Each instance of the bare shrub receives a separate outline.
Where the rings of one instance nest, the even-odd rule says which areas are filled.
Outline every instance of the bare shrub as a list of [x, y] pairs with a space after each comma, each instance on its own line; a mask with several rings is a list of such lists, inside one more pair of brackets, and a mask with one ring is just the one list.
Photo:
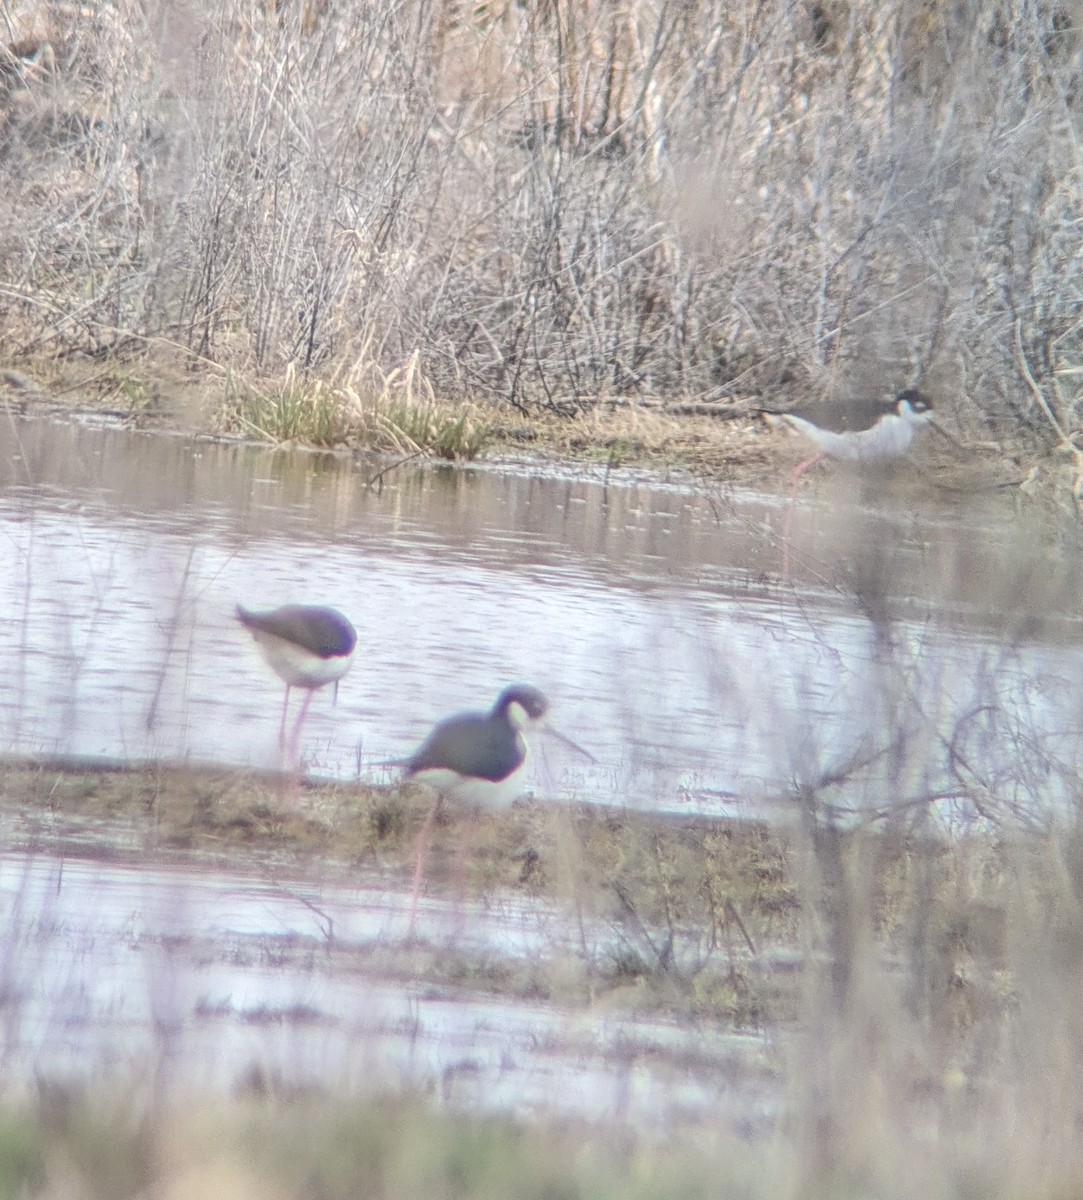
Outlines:
[[275, 373], [289, 365], [330, 375], [350, 368], [361, 353], [389, 372], [417, 351], [438, 393], [566, 412], [606, 398], [724, 399], [793, 388], [843, 392], [928, 377], [935, 390], [972, 398], [961, 418], [1064, 446], [1077, 418], [1078, 333], [1077, 142], [1079, 40], [1067, 7], [1048, 3], [742, 5], [457, 3], [453, 0], [319, 6], [224, 1], [203, 5], [7, 6], [9, 36], [0, 89], [1, 315], [13, 331], [9, 354], [100, 352], [164, 338], [229, 368]]

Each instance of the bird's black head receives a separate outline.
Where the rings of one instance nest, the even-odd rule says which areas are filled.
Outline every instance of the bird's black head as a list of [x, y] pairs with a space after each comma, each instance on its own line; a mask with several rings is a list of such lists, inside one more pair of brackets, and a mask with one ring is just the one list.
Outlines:
[[505, 688], [498, 698], [493, 708], [494, 715], [506, 716], [516, 726], [541, 721], [546, 716], [549, 706], [548, 700], [541, 691], [529, 685], [521, 684], [513, 684]]

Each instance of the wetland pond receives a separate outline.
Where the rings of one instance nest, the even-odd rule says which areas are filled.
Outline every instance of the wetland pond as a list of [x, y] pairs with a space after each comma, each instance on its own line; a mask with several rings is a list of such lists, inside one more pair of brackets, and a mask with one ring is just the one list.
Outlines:
[[[550, 695], [555, 724], [592, 752], [594, 765], [542, 737], [534, 747], [523, 788], [542, 798], [705, 818], [790, 820], [797, 796], [814, 793], [852, 818], [937, 811], [951, 820], [974, 820], [973, 795], [1033, 822], [1074, 799], [1081, 758], [1079, 546], [994, 497], [980, 505], [937, 498], [922, 481], [856, 481], [827, 471], [799, 498], [793, 538], [794, 580], [780, 580], [785, 499], [595, 468], [564, 469], [519, 462], [464, 469], [295, 452], [75, 423], [9, 420], [0, 427], [0, 596], [6, 616], [0, 650], [0, 734], [8, 756], [58, 756], [112, 762], [216, 763], [275, 770], [282, 689], [234, 618], [234, 608], [317, 602], [342, 609], [359, 629], [358, 655], [334, 705], [328, 688], [312, 701], [301, 750], [310, 775], [383, 784], [434, 722], [457, 709], [487, 707], [505, 682], [525, 680]], [[267, 874], [28, 850], [8, 837], [0, 875], [5, 930], [2, 1050], [11, 1077], [145, 1075], [151, 1060], [184, 1086], [230, 1088], [253, 1076], [296, 1085], [417, 1087], [456, 1104], [517, 1112], [564, 1111], [655, 1127], [721, 1119], [743, 1135], [769, 1127], [781, 1099], [775, 1036], [474, 997], [370, 969], [375, 951], [402, 937], [404, 895], [376, 873], [267, 882]], [[470, 914], [464, 935], [482, 956], [564, 959], [605, 940], [544, 905], [507, 900]], [[441, 932], [447, 915], [434, 900], [421, 915]]]

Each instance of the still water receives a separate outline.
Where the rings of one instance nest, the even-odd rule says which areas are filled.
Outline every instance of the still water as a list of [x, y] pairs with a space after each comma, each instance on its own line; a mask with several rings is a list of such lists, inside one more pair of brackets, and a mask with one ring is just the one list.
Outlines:
[[818, 481], [800, 501], [794, 533], [795, 580], [780, 583], [782, 502], [690, 485], [549, 470], [530, 464], [458, 470], [425, 465], [380, 462], [50, 422], [6, 421], [0, 428], [0, 602], [6, 615], [0, 646], [0, 745], [8, 751], [276, 765], [282, 687], [234, 619], [234, 607], [313, 601], [341, 608], [360, 630], [358, 656], [334, 706], [329, 688], [315, 696], [301, 745], [307, 769], [326, 775], [384, 780], [438, 718], [465, 707], [487, 707], [505, 682], [527, 680], [550, 694], [556, 724], [593, 753], [596, 765], [540, 738], [524, 786], [541, 794], [682, 811], [755, 812], [805, 786], [821, 786], [840, 804], [877, 810], [888, 793], [904, 804], [980, 791], [1011, 807], [1072, 798], [1079, 767], [1083, 662], [1076, 545], [1029, 526], [1011, 509], [883, 500]]

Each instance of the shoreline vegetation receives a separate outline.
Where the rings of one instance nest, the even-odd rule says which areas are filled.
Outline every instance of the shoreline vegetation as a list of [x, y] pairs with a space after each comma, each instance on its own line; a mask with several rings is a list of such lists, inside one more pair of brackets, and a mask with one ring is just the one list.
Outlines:
[[537, 4], [405, 0], [397, 5], [221, 2], [208, 6], [16, 3], [0, 13], [0, 320], [9, 404], [27, 403], [26, 388], [200, 431], [469, 459], [504, 446], [685, 467], [716, 477], [754, 478], [770, 444], [747, 419], [758, 409], [923, 387], [952, 431], [997, 484], [1021, 484], [1073, 505], [1083, 482], [1083, 458], [1075, 448], [1083, 338], [1079, 317], [1078, 63], [1083, 36], [1068, 5], [888, 3]]
[[[265, 391], [211, 378], [166, 382], [168, 371], [151, 376], [150, 361], [142, 361], [133, 376], [114, 364], [92, 371], [59, 372], [54, 364], [43, 368], [42, 375], [53, 382], [43, 389], [24, 371], [0, 369], [0, 408], [23, 417], [102, 420], [124, 428], [178, 432], [201, 438], [245, 441], [278, 449], [379, 455], [388, 460], [387, 469], [422, 459], [450, 463], [536, 462], [538, 469], [569, 464], [604, 469], [606, 479], [618, 483], [624, 470], [647, 471], [661, 479], [676, 475], [698, 485], [747, 487], [769, 492], [781, 490], [789, 470], [810, 452], [800, 435], [772, 428], [754, 412], [721, 419], [695, 411], [680, 412], [659, 404], [600, 404], [573, 414], [498, 412], [469, 401], [378, 397], [362, 400], [356, 392], [338, 393], [313, 380], [309, 392], [294, 382], [283, 392], [268, 384]], [[1074, 496], [1066, 491], [1058, 455], [1037, 460], [1024, 444], [954, 443], [931, 430], [924, 433], [907, 461], [932, 498], [981, 505], [988, 496], [1017, 494], [1075, 513]]]

